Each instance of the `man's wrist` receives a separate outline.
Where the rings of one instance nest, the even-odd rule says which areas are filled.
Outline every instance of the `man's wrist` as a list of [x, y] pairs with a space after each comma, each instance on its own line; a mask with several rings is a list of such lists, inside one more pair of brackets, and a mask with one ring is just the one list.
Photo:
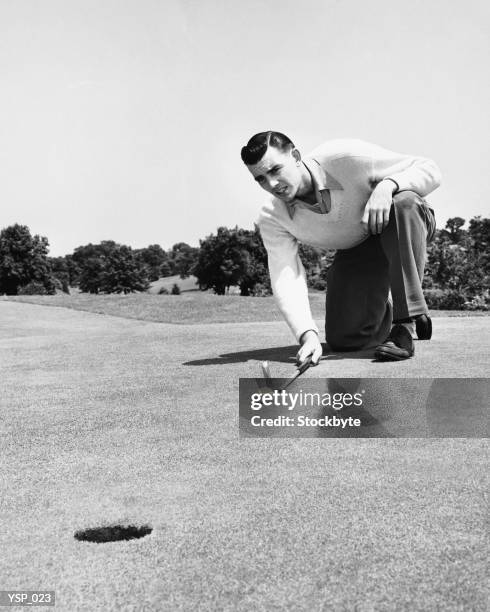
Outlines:
[[387, 187], [391, 189], [391, 191], [392, 195], [393, 195], [399, 191], [399, 186], [397, 182], [394, 179], [390, 178], [384, 178], [379, 184], [384, 183]]
[[306, 334], [307, 334], [310, 332], [314, 333], [318, 338], [319, 336], [318, 332], [314, 329], [307, 329], [309, 330], [305, 330], [300, 336], [299, 339], [299, 343], [301, 344]]

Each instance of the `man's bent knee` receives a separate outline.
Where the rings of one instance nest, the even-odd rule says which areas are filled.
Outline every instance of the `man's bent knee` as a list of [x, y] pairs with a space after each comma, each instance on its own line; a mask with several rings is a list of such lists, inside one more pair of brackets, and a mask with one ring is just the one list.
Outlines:
[[402, 191], [402, 192], [395, 194], [393, 198], [393, 207], [397, 209], [398, 212], [410, 212], [417, 209], [423, 202], [422, 198], [416, 193], [412, 191]]

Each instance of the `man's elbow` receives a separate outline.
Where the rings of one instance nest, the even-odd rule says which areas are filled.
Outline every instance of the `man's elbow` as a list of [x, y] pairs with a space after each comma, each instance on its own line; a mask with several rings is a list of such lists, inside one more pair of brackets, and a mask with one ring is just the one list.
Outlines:
[[429, 171], [431, 179], [432, 185], [432, 190], [437, 189], [441, 185], [442, 179], [442, 174], [440, 169], [438, 165], [432, 160], [428, 160], [429, 164]]

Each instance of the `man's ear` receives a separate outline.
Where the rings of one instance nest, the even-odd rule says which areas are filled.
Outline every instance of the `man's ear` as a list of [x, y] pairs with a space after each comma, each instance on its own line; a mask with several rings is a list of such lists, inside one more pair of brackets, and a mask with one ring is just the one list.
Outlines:
[[294, 148], [293, 148], [291, 152], [292, 155], [296, 162], [297, 163], [299, 163], [301, 160], [301, 155], [298, 149]]

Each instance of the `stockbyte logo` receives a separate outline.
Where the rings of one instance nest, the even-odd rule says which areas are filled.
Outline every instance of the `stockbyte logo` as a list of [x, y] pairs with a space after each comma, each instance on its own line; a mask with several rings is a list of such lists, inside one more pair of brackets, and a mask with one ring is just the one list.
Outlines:
[[489, 379], [435, 379], [413, 378], [402, 379], [388, 378], [308, 379], [291, 385], [287, 390], [281, 387], [285, 382], [281, 379], [240, 379], [239, 414], [239, 437], [310, 437], [470, 437], [477, 438], [488, 437], [487, 398], [490, 392]]

